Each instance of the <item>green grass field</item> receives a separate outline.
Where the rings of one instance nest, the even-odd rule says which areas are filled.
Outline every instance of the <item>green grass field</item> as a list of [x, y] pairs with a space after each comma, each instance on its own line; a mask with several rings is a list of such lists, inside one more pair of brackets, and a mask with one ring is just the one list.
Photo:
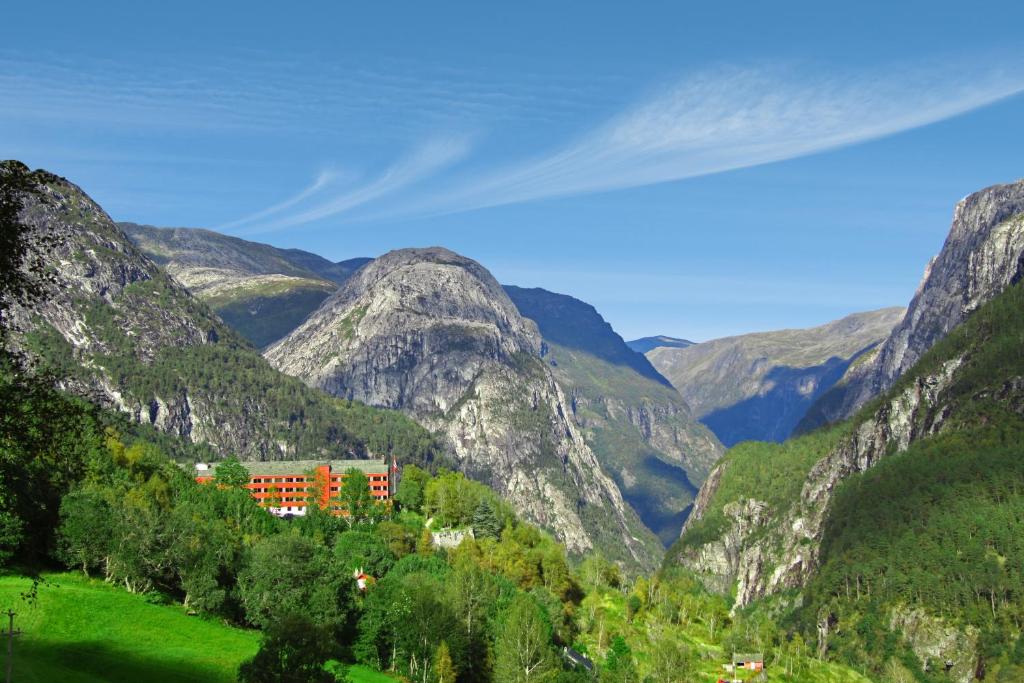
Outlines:
[[[0, 610], [13, 609], [18, 614], [14, 626], [24, 632], [15, 639], [14, 680], [23, 683], [49, 683], [55, 681], [78, 683], [157, 681], [234, 681], [238, 664], [257, 652], [259, 633], [230, 627], [217, 622], [187, 615], [181, 606], [150, 605], [143, 596], [134, 595], [96, 580], [85, 579], [77, 573], [45, 574], [47, 583], [39, 587], [37, 603], [29, 605], [20, 596], [31, 587], [31, 580], [18, 576], [0, 576]], [[1, 649], [6, 665], [6, 639]]]

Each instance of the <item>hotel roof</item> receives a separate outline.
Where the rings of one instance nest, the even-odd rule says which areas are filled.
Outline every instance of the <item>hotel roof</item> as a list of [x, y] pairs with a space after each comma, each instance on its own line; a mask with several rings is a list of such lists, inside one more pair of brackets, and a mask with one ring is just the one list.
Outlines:
[[[239, 464], [244, 466], [252, 476], [303, 475], [325, 465], [329, 465], [333, 474], [338, 474], [354, 468], [368, 474], [373, 473], [377, 474], [389, 472], [388, 463], [382, 460], [372, 460], [354, 459], [352, 460], [319, 460], [243, 461]], [[207, 463], [197, 463], [195, 468], [197, 473], [207, 476], [212, 476], [215, 472], [217, 463], [210, 463], [208, 469], [202, 470], [199, 466]]]

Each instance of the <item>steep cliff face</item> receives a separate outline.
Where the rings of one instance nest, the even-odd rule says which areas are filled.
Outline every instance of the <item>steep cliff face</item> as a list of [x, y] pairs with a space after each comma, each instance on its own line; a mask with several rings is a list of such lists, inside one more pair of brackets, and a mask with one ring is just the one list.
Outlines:
[[632, 563], [649, 564], [658, 554], [656, 541], [625, 502], [613, 480], [607, 476], [573, 420], [571, 406], [548, 366], [541, 360], [542, 340], [535, 324], [523, 317], [495, 279], [478, 263], [442, 248], [400, 250], [388, 253], [359, 271], [289, 336], [268, 348], [265, 355], [276, 367], [335, 395], [404, 411], [430, 429], [445, 436], [464, 470], [504, 494], [526, 518], [553, 530], [572, 552], [582, 553], [596, 546]]
[[37, 171], [38, 193], [28, 197], [22, 219], [30, 227], [35, 250], [52, 266], [52, 280], [45, 285], [46, 295], [30, 306], [14, 305], [7, 320], [13, 340], [36, 363], [53, 369], [65, 387], [99, 403], [126, 412], [136, 420], [194, 442], [210, 445], [212, 456], [236, 455], [243, 458], [276, 459], [320, 453], [339, 455], [366, 455], [370, 430], [358, 426], [370, 412], [430, 450], [428, 435], [403, 417], [359, 406], [345, 406], [274, 370], [206, 306], [138, 250], [98, 205], [69, 181]]
[[968, 196], [956, 205], [950, 233], [940, 253], [928, 264], [920, 285], [904, 317], [880, 346], [877, 353], [870, 361], [856, 368], [813, 406], [799, 429], [804, 430], [848, 417], [867, 401], [885, 391], [930, 348], [977, 309], [1024, 275], [1024, 180], [1013, 183], [990, 187]]
[[315, 254], [296, 249], [282, 249], [201, 229], [185, 228], [159, 228], [131, 223], [121, 223], [117, 226], [125, 232], [138, 249], [208, 305], [228, 324], [256, 346], [264, 346], [282, 337], [293, 329], [355, 271], [372, 259], [360, 258], [334, 263]]
[[854, 314], [819, 327], [758, 333], [719, 339], [679, 348], [660, 346], [647, 352], [647, 356], [658, 370], [669, 379], [700, 420], [712, 430], [727, 447], [746, 440], [781, 441], [787, 438], [813, 402], [843, 376], [848, 369], [884, 339], [904, 314], [903, 308], [888, 308], [876, 311]]
[[[783, 589], [804, 586], [820, 565], [822, 544], [835, 491], [854, 475], [865, 472], [885, 458], [936, 435], [987, 424], [1001, 414], [1021, 415], [1024, 397], [1019, 351], [1020, 287], [1005, 288], [1019, 279], [1021, 254], [1020, 185], [1002, 186], [973, 195], [959, 205], [952, 235], [900, 327], [890, 337], [876, 363], [902, 376], [891, 380], [884, 396], [830, 431], [805, 435], [778, 446], [770, 465], [772, 480], [742, 446], [728, 452], [705, 484], [672, 557], [706, 576], [710, 584], [720, 588], [736, 585], [736, 605], [740, 606]], [[925, 332], [925, 327], [937, 335], [952, 328], [939, 320], [946, 315], [966, 321], [938, 343]], [[912, 357], [916, 362], [910, 371], [897, 370]], [[930, 338], [933, 348], [922, 353], [916, 350]], [[983, 314], [969, 315], [984, 304]], [[981, 237], [967, 234], [973, 228]]]
[[644, 356], [632, 350], [592, 306], [572, 297], [543, 290], [505, 286], [507, 293], [523, 315], [537, 323], [543, 339], [542, 357], [570, 398], [574, 417], [591, 449], [622, 491], [626, 500], [666, 545], [676, 540], [697, 488], [723, 450], [714, 435], [693, 419], [687, 406]]

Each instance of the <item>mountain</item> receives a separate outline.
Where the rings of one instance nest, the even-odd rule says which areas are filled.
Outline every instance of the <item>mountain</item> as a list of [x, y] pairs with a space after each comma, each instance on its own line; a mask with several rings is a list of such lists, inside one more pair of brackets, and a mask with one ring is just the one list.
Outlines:
[[[942, 264], [947, 279], [927, 278], [906, 318], [935, 322], [966, 291], [977, 294], [962, 323], [928, 349], [879, 396], [864, 405], [851, 419], [779, 444], [744, 443], [730, 450], [704, 483], [679, 543], [670, 550], [668, 564], [683, 564], [720, 592], [734, 591], [736, 607], [802, 589], [800, 618], [817, 632], [819, 653], [834, 651], [849, 659], [871, 660], [873, 643], [891, 637], [904, 640], [919, 660], [944, 666], [952, 680], [968, 682], [1016, 636], [1004, 624], [1024, 599], [1017, 588], [1024, 582], [1024, 552], [1018, 527], [1024, 511], [1024, 471], [1019, 453], [1024, 430], [1024, 285], [1018, 284], [1024, 223], [1014, 192], [1001, 185], [969, 197], [958, 206], [951, 236], [933, 264]], [[1002, 248], [984, 250], [985, 260], [964, 244], [982, 244], [995, 232]], [[995, 222], [964, 219], [980, 202]], [[922, 338], [900, 331], [917, 327], [904, 321], [890, 339]]]
[[572, 404], [541, 355], [543, 341], [535, 323], [524, 318], [491, 274], [474, 261], [442, 248], [391, 251], [360, 270], [294, 331], [264, 352], [275, 367], [335, 395], [405, 412], [445, 439], [463, 471], [499, 491], [528, 519], [553, 531], [575, 555], [597, 548], [617, 559], [647, 566], [661, 554], [660, 545], [625, 502], [617, 485], [604, 471], [572, 417]]
[[660, 372], [669, 379], [700, 420], [711, 429], [727, 447], [748, 440], [781, 441], [787, 438], [813, 402], [841, 378], [848, 369], [886, 337], [905, 312], [903, 308], [888, 308], [867, 313], [858, 313], [818, 327], [757, 333], [719, 339], [683, 347], [662, 346], [648, 351], [646, 355]]
[[636, 352], [644, 354], [654, 349], [663, 347], [676, 348], [685, 348], [694, 344], [694, 342], [684, 339], [661, 335], [656, 336], [646, 337], [626, 342], [627, 346]]
[[[394, 452], [409, 461], [429, 460], [441, 451], [427, 432], [402, 415], [331, 398], [272, 368], [257, 352], [180, 283], [137, 249], [110, 217], [78, 187], [60, 177], [39, 170], [33, 174], [38, 191], [27, 198], [21, 219], [30, 227], [33, 249], [50, 267], [43, 300], [30, 306], [14, 304], [6, 319], [12, 342], [35, 364], [53, 371], [63, 388], [130, 415], [133, 420], [208, 447], [211, 457], [236, 455], [244, 459], [284, 459], [316, 456], [363, 457]], [[17, 162], [2, 162], [0, 173], [7, 173]]]
[[335, 263], [315, 254], [296, 249], [282, 249], [202, 229], [184, 228], [159, 228], [131, 223], [118, 223], [120, 227], [141, 251], [211, 307], [225, 322], [258, 347], [262, 347], [282, 337], [294, 328], [356, 270], [372, 259], [358, 258]]
[[819, 399], [800, 426], [802, 431], [848, 417], [868, 401], [886, 390], [930, 348], [970, 315], [977, 308], [1024, 275], [1024, 179], [1015, 183], [992, 186], [967, 197], [956, 205], [951, 230], [941, 251], [927, 266], [920, 285], [903, 319], [892, 331], [868, 362], [855, 369], [833, 389]]
[[542, 337], [542, 355], [558, 382], [569, 394], [573, 417], [582, 430], [585, 440], [649, 529], [655, 531], [666, 545], [676, 540], [695, 492], [723, 450], [712, 434], [693, 419], [687, 406], [644, 356], [632, 350], [592, 306], [572, 297], [543, 290], [506, 286], [505, 290], [522, 315], [536, 322]]

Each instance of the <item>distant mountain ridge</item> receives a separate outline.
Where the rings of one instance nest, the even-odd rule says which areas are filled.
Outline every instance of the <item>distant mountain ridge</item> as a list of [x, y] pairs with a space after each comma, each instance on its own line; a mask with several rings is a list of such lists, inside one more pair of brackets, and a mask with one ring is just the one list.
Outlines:
[[298, 249], [283, 249], [198, 228], [159, 228], [131, 223], [119, 223], [120, 227], [139, 249], [213, 308], [225, 321], [257, 346], [264, 346], [287, 334], [353, 273], [372, 259], [356, 258], [334, 263], [318, 255]]
[[630, 348], [639, 353], [645, 354], [653, 349], [665, 347], [670, 348], [685, 348], [693, 345], [696, 343], [689, 340], [662, 335], [645, 337], [625, 342]]
[[662, 346], [648, 351], [646, 355], [660, 372], [669, 378], [698, 418], [713, 431], [727, 447], [745, 440], [781, 441], [787, 438], [816, 399], [842, 378], [848, 369], [885, 338], [904, 313], [903, 308], [888, 308], [877, 311], [856, 314], [813, 328], [756, 333], [719, 339], [679, 348]]

